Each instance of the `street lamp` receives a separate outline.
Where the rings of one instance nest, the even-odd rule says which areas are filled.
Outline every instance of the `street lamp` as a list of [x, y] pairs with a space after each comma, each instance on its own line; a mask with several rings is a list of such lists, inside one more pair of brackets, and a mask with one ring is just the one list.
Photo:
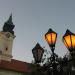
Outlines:
[[44, 52], [44, 50], [40, 45], [38, 42], [36, 45], [32, 50], [33, 56], [35, 60], [35, 63], [40, 63]]
[[67, 30], [63, 37], [63, 41], [68, 50], [70, 51], [71, 55], [75, 52], [75, 34], [71, 32], [71, 31], [67, 29]]
[[52, 52], [54, 52], [56, 41], [57, 37], [57, 33], [55, 32], [50, 28], [46, 34], [45, 33], [45, 38], [46, 40], [49, 45], [49, 47], [50, 47]]
[[[69, 60], [72, 61], [71, 70], [71, 72], [73, 67], [75, 70], [75, 34], [71, 32], [71, 31], [67, 29], [67, 30], [63, 37], [63, 41], [65, 45], [69, 51], [71, 55], [72, 59]], [[75, 73], [74, 72], [74, 74], [75, 74]]]
[[56, 61], [55, 58], [56, 57], [54, 52], [55, 48], [56, 41], [57, 37], [57, 33], [55, 32], [50, 28], [46, 34], [45, 33], [45, 38], [50, 48], [51, 48], [52, 54], [50, 58], [53, 59], [51, 61], [53, 70], [52, 71], [52, 75], [56, 75], [56, 74], [57, 70], [56, 72], [57, 64], [55, 61]]

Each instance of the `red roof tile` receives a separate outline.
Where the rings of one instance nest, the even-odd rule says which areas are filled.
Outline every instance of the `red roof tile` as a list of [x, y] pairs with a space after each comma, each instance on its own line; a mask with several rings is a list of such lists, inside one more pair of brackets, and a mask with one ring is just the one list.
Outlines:
[[30, 69], [28, 65], [29, 63], [24, 62], [13, 59], [11, 61], [7, 61], [1, 60], [0, 63], [0, 68], [10, 70], [21, 72], [30, 72]]

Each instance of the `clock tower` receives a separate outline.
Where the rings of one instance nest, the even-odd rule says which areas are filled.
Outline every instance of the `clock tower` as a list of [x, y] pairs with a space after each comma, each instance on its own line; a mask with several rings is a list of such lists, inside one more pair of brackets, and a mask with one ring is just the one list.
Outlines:
[[13, 41], [15, 37], [14, 32], [13, 30], [15, 26], [12, 21], [12, 13], [9, 18], [4, 24], [3, 29], [0, 33], [0, 61], [3, 60], [7, 61], [11, 61], [12, 55], [12, 51]]

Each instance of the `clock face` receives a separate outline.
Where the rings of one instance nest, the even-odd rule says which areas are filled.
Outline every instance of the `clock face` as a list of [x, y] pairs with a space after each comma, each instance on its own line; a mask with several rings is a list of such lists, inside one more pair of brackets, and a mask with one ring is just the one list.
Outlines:
[[10, 36], [9, 32], [8, 34], [7, 32], [6, 37], [9, 38]]

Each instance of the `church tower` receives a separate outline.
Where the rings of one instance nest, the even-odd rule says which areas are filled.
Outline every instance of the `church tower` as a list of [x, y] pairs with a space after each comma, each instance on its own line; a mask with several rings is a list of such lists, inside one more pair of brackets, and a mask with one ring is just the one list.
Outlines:
[[15, 37], [14, 32], [13, 30], [15, 26], [12, 21], [12, 13], [9, 18], [4, 24], [3, 29], [0, 33], [0, 61], [3, 60], [7, 61], [11, 61], [12, 55], [12, 51], [13, 41]]

